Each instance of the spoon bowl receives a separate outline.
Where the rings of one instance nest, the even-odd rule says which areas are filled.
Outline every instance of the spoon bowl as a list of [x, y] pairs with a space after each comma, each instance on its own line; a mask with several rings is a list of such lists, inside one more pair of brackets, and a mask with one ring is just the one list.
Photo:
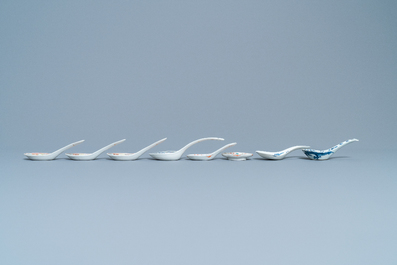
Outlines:
[[170, 150], [166, 150], [168, 151], [161, 151], [154, 153], [149, 153], [151, 154], [149, 155], [158, 160], [162, 160], [169, 161], [178, 160], [181, 158], [182, 154], [179, 154], [178, 151]]
[[135, 157], [136, 153], [107, 153], [107, 154], [111, 159], [121, 161], [126, 161], [135, 160], [134, 155]]
[[238, 152], [227, 152], [229, 153], [224, 153], [221, 155], [225, 157], [229, 160], [234, 161], [244, 161], [248, 158], [254, 155], [252, 153]]

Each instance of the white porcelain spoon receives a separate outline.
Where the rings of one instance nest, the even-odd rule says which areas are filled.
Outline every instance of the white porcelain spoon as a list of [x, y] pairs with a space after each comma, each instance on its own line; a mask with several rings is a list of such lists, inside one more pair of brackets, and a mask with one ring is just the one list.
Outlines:
[[52, 153], [25, 153], [24, 155], [28, 157], [29, 159], [34, 160], [52, 160], [56, 158], [60, 154], [64, 151], [85, 141], [86, 140], [80, 140], [80, 141], [72, 143], [55, 151]]
[[86, 153], [66, 153], [66, 154], [70, 159], [77, 160], [85, 160], [83, 161], [89, 160], [93, 160], [97, 158], [100, 154], [112, 147], [125, 141], [125, 139], [118, 141], [108, 145], [102, 148], [95, 152], [90, 154]]
[[168, 138], [164, 138], [146, 147], [135, 153], [107, 153], [108, 156], [112, 159], [122, 161], [129, 161], [138, 159], [140, 156], [150, 149], [163, 142]]
[[300, 149], [310, 148], [310, 146], [294, 146], [278, 152], [256, 151], [257, 154], [266, 159], [274, 160], [278, 160], [282, 159], [291, 152], [295, 150]]
[[191, 154], [187, 155], [188, 158], [192, 160], [197, 160], [206, 161], [214, 159], [218, 154], [228, 148], [236, 145], [238, 143], [231, 143], [229, 144], [224, 146], [212, 153], [208, 154]]
[[302, 150], [308, 158], [312, 159], [313, 160], [325, 160], [332, 156], [334, 153], [342, 147], [350, 143], [357, 141], [360, 141], [357, 139], [351, 139], [346, 141], [345, 141], [333, 147], [326, 150], [320, 150], [308, 149], [304, 149]]
[[187, 149], [193, 145], [206, 140], [219, 140], [223, 141], [225, 139], [221, 138], [213, 137], [209, 137], [207, 138], [202, 138], [194, 141], [188, 144], [179, 150], [177, 151], [163, 151], [155, 153], [150, 153], [150, 157], [151, 156], [156, 159], [161, 160], [171, 161], [175, 160], [179, 160], [183, 154]]

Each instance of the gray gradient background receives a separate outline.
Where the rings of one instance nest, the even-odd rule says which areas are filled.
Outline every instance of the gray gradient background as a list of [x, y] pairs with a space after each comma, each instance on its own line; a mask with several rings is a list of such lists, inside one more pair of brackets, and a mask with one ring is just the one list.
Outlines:
[[[186, 1], [137, 2], [133, 1], [0, 1], [0, 182], [0, 264], [397, 264], [397, 202], [395, 121], [397, 92], [397, 5], [395, 1]], [[32, 162], [23, 158], [23, 152], [50, 152], [74, 141], [85, 139], [84, 143], [70, 150], [74, 152], [91, 152], [120, 138], [128, 141], [110, 150], [118, 152], [133, 152], [166, 136], [168, 140], [152, 150], [178, 149], [190, 141], [207, 136], [224, 137], [224, 142], [204, 142], [192, 147], [186, 153], [209, 152], [231, 142], [239, 143], [230, 151], [280, 150], [293, 145], [306, 144], [322, 150], [350, 138], [357, 138], [361, 141], [345, 147], [327, 162], [307, 161], [298, 150], [282, 162], [261, 161], [257, 156], [246, 162], [232, 162], [219, 158], [210, 162], [194, 162], [183, 159], [177, 162], [152, 161], [146, 153], [140, 160], [132, 162], [116, 162], [107, 159], [105, 154], [95, 161], [79, 162], [67, 160], [64, 155], [51, 162]]]

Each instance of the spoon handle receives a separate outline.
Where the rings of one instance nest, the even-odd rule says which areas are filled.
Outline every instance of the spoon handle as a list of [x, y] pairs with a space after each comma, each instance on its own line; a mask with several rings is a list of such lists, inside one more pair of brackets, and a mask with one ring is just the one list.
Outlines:
[[142, 149], [135, 154], [137, 157], [137, 158], [147, 151], [148, 150], [165, 141], [168, 138], [164, 138], [160, 140]]
[[100, 154], [114, 146], [121, 143], [125, 141], [127, 139], [123, 139], [123, 140], [118, 141], [108, 145], [100, 149], [93, 153], [92, 152], [93, 159], [94, 159], [100, 155]]
[[75, 142], [61, 148], [57, 150], [50, 154], [53, 156], [54, 159], [56, 157], [64, 151], [83, 142], [86, 140], [81, 140], [76, 142]]
[[285, 152], [287, 154], [293, 151], [300, 149], [306, 149], [311, 147], [309, 146], [305, 146], [301, 145], [303, 146], [294, 146], [286, 149], [280, 152], [281, 154], [281, 152]]
[[360, 141], [357, 139], [351, 139], [347, 140], [339, 144], [334, 146], [335, 147], [331, 147], [329, 150], [328, 148], [328, 151], [332, 151], [335, 152], [342, 147], [350, 143], [357, 141]]
[[180, 152], [182, 154], [190, 147], [193, 145], [203, 141], [210, 140], [219, 140], [223, 141], [224, 139], [222, 138], [212, 137], [208, 137], [206, 138], [202, 138], [194, 141], [188, 144], [176, 152]]
[[221, 152], [228, 148], [236, 145], [238, 143], [231, 143], [229, 144], [228, 144], [222, 147], [211, 154], [211, 157], [215, 157], [216, 156]]

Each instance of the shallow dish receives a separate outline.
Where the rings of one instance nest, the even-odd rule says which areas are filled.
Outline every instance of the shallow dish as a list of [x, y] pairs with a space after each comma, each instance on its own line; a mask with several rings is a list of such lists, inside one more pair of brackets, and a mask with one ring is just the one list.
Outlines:
[[222, 156], [226, 157], [228, 160], [237, 161], [244, 161], [248, 158], [254, 155], [252, 153], [238, 152], [229, 152], [227, 153], [222, 153]]

